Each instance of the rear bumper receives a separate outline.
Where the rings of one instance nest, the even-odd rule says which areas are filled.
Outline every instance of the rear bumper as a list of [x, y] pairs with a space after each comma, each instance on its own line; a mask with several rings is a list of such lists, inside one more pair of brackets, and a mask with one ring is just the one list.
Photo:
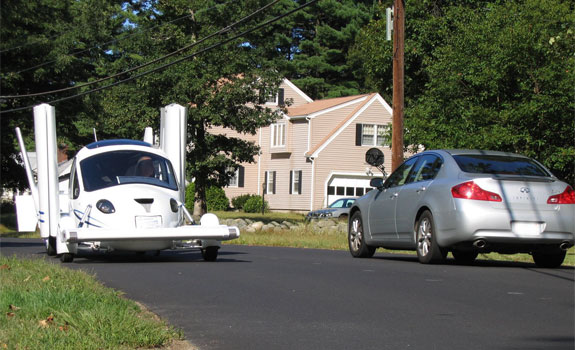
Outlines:
[[558, 245], [562, 243], [567, 243], [571, 245], [575, 244], [575, 205], [550, 206], [542, 210], [511, 210], [503, 208], [493, 208], [488, 202], [463, 200], [455, 200], [455, 210], [449, 212], [445, 217], [439, 219], [446, 224], [439, 228], [441, 232], [438, 236], [438, 243], [442, 246], [446, 247], [483, 240], [488, 244], [497, 245], [507, 245], [511, 244], [526, 245]]

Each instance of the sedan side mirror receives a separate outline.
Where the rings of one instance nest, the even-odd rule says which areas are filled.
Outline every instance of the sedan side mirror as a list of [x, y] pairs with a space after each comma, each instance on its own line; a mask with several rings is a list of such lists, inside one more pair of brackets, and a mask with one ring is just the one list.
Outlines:
[[383, 182], [384, 182], [383, 178], [372, 178], [370, 181], [370, 186], [376, 188], [381, 189], [383, 186]]

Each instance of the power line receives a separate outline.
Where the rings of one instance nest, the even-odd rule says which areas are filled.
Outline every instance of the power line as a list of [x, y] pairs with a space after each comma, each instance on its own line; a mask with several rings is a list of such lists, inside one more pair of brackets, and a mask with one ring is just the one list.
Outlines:
[[132, 68], [125, 71], [90, 82], [60, 89], [23, 95], [14, 95], [0, 96], [0, 98], [11, 99], [34, 97], [59, 93], [97, 84], [132, 72], [164, 60], [180, 53], [200, 44], [201, 43], [217, 35], [225, 34], [234, 28], [234, 27], [256, 15], [279, 2], [281, 0], [275, 0], [270, 3], [246, 16], [230, 25], [195, 42], [154, 60]]
[[[230, 0], [225, 3], [216, 5], [206, 9], [201, 9], [195, 15], [194, 13], [174, 19], [165, 23], [160, 24], [122, 36], [122, 37], [99, 44], [96, 45], [90, 48], [79, 51], [72, 53], [68, 53], [69, 56], [75, 56], [92, 50], [98, 48], [121, 41], [125, 40], [133, 36], [142, 34], [152, 30], [187, 18], [192, 17], [200, 12], [207, 11], [211, 10], [219, 6], [223, 6], [238, 0]], [[12, 73], [14, 74], [18, 74], [54, 63], [58, 60], [52, 60]], [[2, 53], [10, 51], [19, 48], [35, 44], [37, 43], [28, 43], [22, 45], [0, 51]], [[55, 38], [63, 34], [56, 34], [49, 39]], [[10, 74], [8, 72], [3, 74]]]
[[[155, 72], [163, 70], [173, 65], [177, 64], [201, 54], [221, 46], [245, 35], [260, 29], [268, 25], [278, 21], [302, 9], [315, 3], [320, 0], [312, 0], [294, 9], [245, 31], [230, 38], [210, 46], [192, 54], [181, 58], [162, 66], [157, 67], [153, 69], [111, 84], [74, 95], [51, 101], [49, 102], [53, 104], [90, 94], [101, 91], [105, 89], [125, 83]], [[0, 111], [0, 114], [2, 114], [24, 110], [33, 108], [36, 105], [29, 105], [29, 106], [12, 109], [4, 111]]]

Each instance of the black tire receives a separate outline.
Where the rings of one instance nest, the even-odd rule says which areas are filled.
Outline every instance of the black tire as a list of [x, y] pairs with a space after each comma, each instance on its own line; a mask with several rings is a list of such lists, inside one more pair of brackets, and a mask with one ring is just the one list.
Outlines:
[[371, 258], [374, 254], [377, 248], [367, 245], [364, 239], [364, 233], [361, 212], [357, 211], [352, 216], [349, 222], [348, 229], [348, 244], [349, 250], [352, 256], [356, 258]]
[[455, 260], [458, 264], [465, 265], [470, 265], [474, 262], [478, 255], [478, 251], [468, 250], [454, 250], [453, 249], [452, 254]]
[[538, 267], [547, 268], [556, 268], [561, 266], [564, 260], [566, 255], [566, 251], [558, 251], [553, 253], [533, 252], [532, 256], [535, 263]]
[[444, 250], [437, 244], [435, 227], [433, 217], [430, 211], [426, 210], [420, 216], [415, 226], [416, 234], [416, 249], [419, 262], [425, 264], [435, 263], [443, 261], [446, 255]]
[[213, 246], [212, 246], [201, 250], [204, 261], [208, 261], [212, 262], [217, 260], [218, 253], [219, 247]]
[[60, 259], [62, 263], [69, 263], [73, 261], [74, 259], [74, 254], [70, 253], [64, 253], [60, 255]]
[[46, 248], [46, 252], [48, 256], [55, 256], [57, 255], [56, 246], [56, 237], [50, 236], [45, 240]]

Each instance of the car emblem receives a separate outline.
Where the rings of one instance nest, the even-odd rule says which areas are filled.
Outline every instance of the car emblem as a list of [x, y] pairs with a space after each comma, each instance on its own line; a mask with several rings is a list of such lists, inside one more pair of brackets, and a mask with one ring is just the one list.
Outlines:
[[520, 190], [521, 193], [529, 193], [530, 191], [531, 190], [527, 187], [521, 187]]

